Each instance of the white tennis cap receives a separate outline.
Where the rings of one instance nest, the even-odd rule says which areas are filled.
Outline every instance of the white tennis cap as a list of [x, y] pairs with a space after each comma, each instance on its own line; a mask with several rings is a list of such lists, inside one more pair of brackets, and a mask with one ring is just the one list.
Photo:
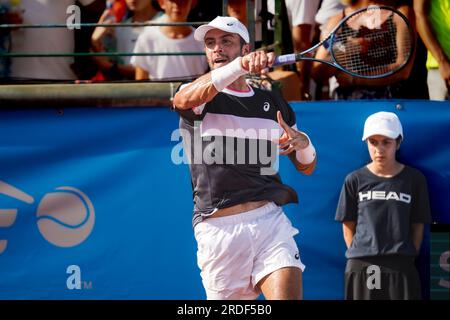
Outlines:
[[194, 37], [197, 41], [204, 41], [204, 38], [207, 32], [213, 29], [219, 29], [223, 31], [231, 33], [235, 33], [239, 35], [243, 38], [246, 43], [249, 43], [250, 39], [249, 38], [249, 34], [247, 28], [237, 19], [233, 17], [223, 16], [218, 16], [210, 22], [208, 24], [202, 25], [195, 30]]
[[397, 139], [400, 135], [403, 140], [403, 131], [402, 126], [399, 119], [395, 113], [389, 112], [379, 112], [371, 115], [366, 119], [364, 127], [364, 131], [362, 139], [364, 141], [371, 136], [376, 135], [382, 135], [392, 139]]

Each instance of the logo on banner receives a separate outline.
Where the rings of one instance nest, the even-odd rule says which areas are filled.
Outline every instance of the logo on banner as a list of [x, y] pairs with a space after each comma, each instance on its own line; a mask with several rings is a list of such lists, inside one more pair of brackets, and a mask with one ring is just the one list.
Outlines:
[[[78, 245], [85, 241], [91, 233], [93, 229], [95, 221], [95, 212], [93, 204], [86, 194], [80, 190], [72, 187], [65, 186], [57, 188], [53, 191], [46, 194], [40, 201], [36, 213], [38, 229], [43, 237], [50, 243], [59, 247], [73, 247]], [[35, 201], [33, 197], [18, 189], [0, 180], [0, 194], [8, 196], [32, 205]], [[16, 219], [18, 209], [0, 209], [0, 228], [8, 228], [13, 225]], [[0, 239], [0, 255], [6, 250], [8, 240], [4, 239]]]

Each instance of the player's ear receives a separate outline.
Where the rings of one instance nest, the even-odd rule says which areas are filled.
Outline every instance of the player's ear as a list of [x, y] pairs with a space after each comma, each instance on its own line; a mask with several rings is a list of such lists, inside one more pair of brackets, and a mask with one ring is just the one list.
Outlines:
[[244, 44], [242, 47], [241, 51], [242, 55], [242, 56], [246, 55], [250, 53], [250, 45], [248, 44]]

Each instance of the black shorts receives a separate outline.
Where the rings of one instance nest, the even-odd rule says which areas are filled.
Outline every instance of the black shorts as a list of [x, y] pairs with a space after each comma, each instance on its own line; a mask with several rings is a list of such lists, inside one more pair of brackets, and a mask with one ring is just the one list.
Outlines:
[[[421, 300], [421, 288], [419, 275], [414, 263], [415, 257], [401, 256], [380, 256], [376, 257], [369, 257], [348, 259], [345, 272], [345, 300]], [[378, 266], [380, 271], [379, 276], [377, 281], [375, 272], [378, 268], [374, 267], [367, 269], [371, 266]]]

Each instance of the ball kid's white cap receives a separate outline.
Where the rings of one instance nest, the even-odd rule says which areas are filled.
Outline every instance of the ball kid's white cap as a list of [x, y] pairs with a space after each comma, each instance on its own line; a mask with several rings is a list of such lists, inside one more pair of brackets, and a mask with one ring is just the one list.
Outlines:
[[204, 38], [207, 32], [213, 29], [218, 29], [227, 32], [231, 33], [235, 33], [239, 35], [243, 38], [246, 43], [249, 43], [250, 39], [248, 31], [244, 24], [243, 24], [237, 19], [233, 17], [225, 16], [218, 16], [210, 22], [208, 24], [202, 25], [195, 30], [194, 37], [197, 41], [204, 41]]
[[401, 123], [399, 119], [395, 113], [389, 112], [378, 112], [371, 115], [366, 119], [364, 127], [364, 131], [362, 141], [364, 141], [371, 136], [376, 135], [382, 135], [392, 139], [397, 139], [400, 135], [403, 140], [403, 131]]

